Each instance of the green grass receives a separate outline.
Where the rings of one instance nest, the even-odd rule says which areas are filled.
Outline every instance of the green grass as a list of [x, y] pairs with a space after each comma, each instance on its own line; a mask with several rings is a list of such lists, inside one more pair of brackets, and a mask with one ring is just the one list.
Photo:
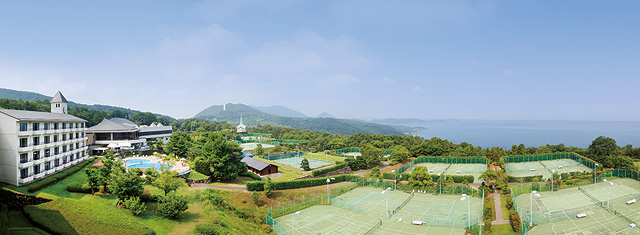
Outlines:
[[[492, 230], [491, 234], [494, 235], [516, 235], [519, 233], [514, 232], [510, 224], [503, 224], [501, 225], [492, 225]], [[483, 234], [485, 233], [484, 229], [484, 225], [483, 228]]]
[[509, 195], [503, 195], [505, 194], [501, 195], [501, 200], [502, 210], [503, 219], [505, 220], [509, 220], [509, 211], [506, 206], [506, 199], [511, 196]]
[[232, 187], [234, 184], [239, 185], [246, 185], [247, 182], [250, 182], [257, 181], [249, 177], [238, 176], [235, 180], [231, 181], [222, 181], [214, 182], [210, 183], [210, 185], [223, 186], [228, 186]]
[[277, 181], [283, 181], [292, 179], [307, 175], [311, 174], [309, 173], [305, 174], [301, 174], [297, 173], [302, 171], [303, 170], [296, 168], [284, 164], [280, 164], [276, 162], [264, 159], [259, 159], [261, 160], [278, 166], [278, 173], [283, 174], [283, 176], [276, 178], [272, 178], [272, 180]]
[[199, 180], [202, 179], [206, 179], [208, 176], [202, 174], [194, 170], [192, 170], [189, 174], [188, 180], [189, 179]]
[[124, 209], [120, 209], [90, 202], [66, 198], [59, 198], [53, 201], [34, 206], [26, 206], [24, 209], [28, 216], [36, 222], [54, 232], [62, 234], [100, 234], [150, 234], [154, 232], [143, 223], [129, 215], [128, 211]]
[[306, 158], [312, 158], [318, 160], [332, 162], [344, 162], [344, 158], [340, 157], [330, 156], [332, 155], [328, 155], [327, 154], [326, 159], [324, 154], [317, 153], [314, 153], [310, 154], [306, 154], [301, 157]]
[[13, 235], [21, 234], [19, 235], [26, 234], [50, 234], [45, 231], [39, 228], [35, 225], [30, 222], [21, 211], [8, 211], [9, 227], [9, 234]]

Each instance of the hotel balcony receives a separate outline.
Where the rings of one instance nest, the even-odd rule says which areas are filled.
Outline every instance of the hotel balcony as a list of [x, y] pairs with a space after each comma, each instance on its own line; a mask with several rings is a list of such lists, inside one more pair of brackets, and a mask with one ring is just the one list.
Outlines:
[[29, 130], [25, 131], [18, 131], [18, 136], [21, 136], [22, 137], [31, 135], [33, 132]]
[[39, 129], [39, 130], [32, 131], [32, 135], [43, 135], [45, 131], [43, 129]]
[[51, 167], [53, 168], [48, 169], [50, 170], [45, 170], [45, 174], [48, 175], [54, 174], [56, 172], [55, 168]]
[[44, 149], [42, 148], [46, 147], [42, 144], [34, 144], [33, 147], [34, 150]]
[[55, 133], [55, 130], [51, 129], [47, 130], [44, 130], [44, 134], [51, 134]]
[[40, 171], [39, 173], [35, 174], [34, 173], [34, 178], [37, 179], [44, 178], [42, 177], [46, 176], [45, 171]]
[[44, 163], [45, 159], [46, 158], [42, 157], [37, 160], [34, 160], [33, 163], [34, 165], [38, 165]]
[[28, 145], [24, 147], [19, 147], [18, 150], [18, 152], [25, 152], [32, 151], [34, 147], [33, 145]]
[[45, 149], [46, 148], [50, 148], [55, 146], [55, 143], [51, 142], [49, 143], [44, 144]]
[[54, 168], [55, 170], [56, 171], [60, 171], [64, 169], [64, 166], [62, 165], [60, 165]]
[[33, 164], [34, 162], [29, 159], [29, 161], [24, 162], [20, 162], [18, 165], [19, 168], [24, 168], [33, 166]]
[[18, 180], [19, 184], [24, 184], [32, 182], [34, 179], [33, 174], [32, 174], [28, 176], [23, 178], [24, 177], [20, 177]]

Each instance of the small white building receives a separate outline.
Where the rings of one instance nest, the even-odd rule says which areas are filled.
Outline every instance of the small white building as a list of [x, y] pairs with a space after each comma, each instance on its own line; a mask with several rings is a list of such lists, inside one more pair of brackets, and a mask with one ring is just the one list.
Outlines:
[[86, 141], [86, 120], [67, 114], [67, 108], [68, 102], [59, 90], [51, 101], [51, 112], [46, 112], [0, 109], [0, 181], [18, 186], [31, 183], [88, 159]]
[[241, 113], [241, 118], [240, 123], [237, 127], [237, 133], [245, 133], [246, 131], [246, 127], [243, 123], [242, 115]]
[[164, 126], [161, 124], [148, 126], [144, 125], [140, 126], [124, 118], [115, 118], [111, 119], [103, 119], [103, 121], [96, 125], [87, 129], [88, 140], [88, 145], [94, 145], [111, 148], [112, 149], [139, 149], [148, 146], [147, 141], [161, 139], [166, 144], [170, 139], [172, 132], [172, 126]]

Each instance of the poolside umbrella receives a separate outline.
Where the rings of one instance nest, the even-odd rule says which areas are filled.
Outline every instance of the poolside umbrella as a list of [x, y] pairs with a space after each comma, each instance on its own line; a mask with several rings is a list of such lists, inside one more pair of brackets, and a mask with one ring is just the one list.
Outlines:
[[105, 165], [101, 162], [103, 161], [99, 161], [90, 166], [93, 167], [98, 167], [103, 166]]

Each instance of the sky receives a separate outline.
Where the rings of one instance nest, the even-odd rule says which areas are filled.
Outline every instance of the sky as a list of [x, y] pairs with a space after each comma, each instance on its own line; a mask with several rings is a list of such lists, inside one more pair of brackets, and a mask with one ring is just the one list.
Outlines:
[[104, 104], [164, 114], [177, 118], [189, 118], [211, 105], [238, 103], [259, 106], [283, 105], [312, 117], [325, 111], [339, 118], [377, 119], [382, 118], [539, 120], [591, 120], [640, 121], [640, 76], [640, 1], [523, 1], [519, 0], [499, 1], [432, 0], [410, 1], [351, 0], [303, 1], [276, 0], [264, 1], [63, 1], [6, 1], [0, 5], [0, 87], [41, 93], [52, 97], [59, 89], [70, 101], [88, 104]]

